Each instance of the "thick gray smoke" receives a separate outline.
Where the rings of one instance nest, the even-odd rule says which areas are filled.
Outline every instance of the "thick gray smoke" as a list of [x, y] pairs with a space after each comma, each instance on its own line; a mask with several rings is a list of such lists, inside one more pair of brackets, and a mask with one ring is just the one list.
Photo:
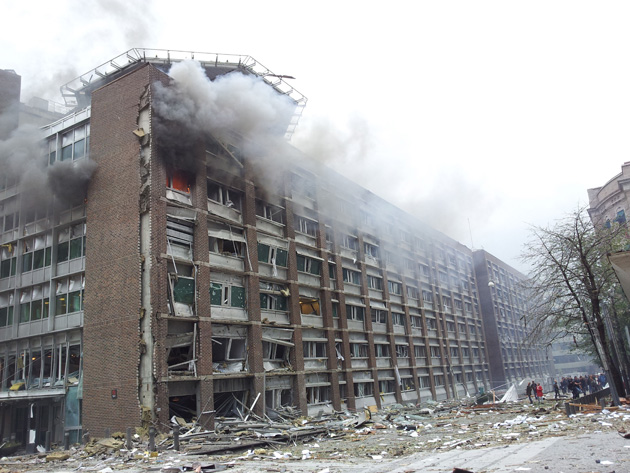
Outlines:
[[190, 60], [177, 63], [171, 67], [169, 74], [173, 81], [168, 87], [158, 83], [154, 86], [154, 110], [156, 114], [156, 130], [161, 138], [160, 145], [167, 150], [167, 158], [174, 166], [191, 171], [195, 164], [189, 160], [194, 156], [187, 147], [200, 139], [212, 136], [222, 141], [236, 144], [247, 154], [259, 154], [260, 150], [279, 145], [283, 138], [295, 108], [294, 104], [287, 96], [279, 94], [259, 77], [235, 72], [219, 76], [214, 81], [210, 80], [198, 62]]
[[47, 166], [47, 158], [42, 145], [43, 136], [40, 129], [32, 125], [22, 125], [13, 131], [9, 138], [5, 140], [0, 140], [0, 168], [5, 176], [19, 183], [23, 209], [26, 210], [48, 205], [51, 201], [51, 196], [55, 197], [55, 202], [65, 206], [78, 203], [84, 198], [89, 180], [96, 166], [94, 162], [88, 159], [84, 159], [74, 162], [62, 162], [56, 163], [52, 166]]

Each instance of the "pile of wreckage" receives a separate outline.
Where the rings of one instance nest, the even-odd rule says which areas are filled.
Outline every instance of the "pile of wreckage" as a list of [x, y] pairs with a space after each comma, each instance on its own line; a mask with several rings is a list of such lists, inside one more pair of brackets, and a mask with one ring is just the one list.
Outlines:
[[[121, 432], [109, 438], [94, 440], [83, 446], [50, 454], [40, 453], [34, 464], [61, 460], [78, 462], [101, 461], [105, 472], [116, 464], [153, 467], [147, 469], [169, 473], [183, 471], [217, 471], [245, 462], [272, 460], [285, 461], [313, 459], [344, 461], [360, 458], [384, 459], [422, 452], [446, 451], [452, 449], [475, 449], [517, 442], [525, 442], [554, 436], [579, 435], [594, 431], [615, 430], [624, 436], [630, 435], [625, 429], [630, 419], [630, 408], [626, 405], [595, 410], [589, 406], [577, 414], [566, 415], [564, 401], [547, 400], [537, 404], [509, 401], [480, 404], [470, 398], [437, 402], [430, 400], [419, 405], [394, 405], [378, 410], [374, 407], [355, 413], [343, 412], [321, 413], [314, 417], [306, 417], [293, 408], [271, 411], [263, 418], [256, 416], [251, 409], [244, 408], [240, 417], [216, 418], [214, 431], [206, 431], [196, 424], [175, 416], [171, 418], [172, 431], [148, 440], [137, 433], [130, 438]], [[0, 467], [11, 464], [14, 458], [0, 460]], [[29, 460], [24, 456], [21, 463]]]

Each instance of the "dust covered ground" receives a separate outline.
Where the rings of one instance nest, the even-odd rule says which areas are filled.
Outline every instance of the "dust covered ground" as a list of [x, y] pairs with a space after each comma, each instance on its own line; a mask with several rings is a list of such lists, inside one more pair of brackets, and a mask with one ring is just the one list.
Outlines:
[[83, 446], [74, 446], [70, 451], [56, 450], [51, 452], [0, 459], [0, 473], [37, 471], [60, 472], [77, 471], [107, 473], [118, 471], [176, 473], [185, 471], [278, 472], [317, 472], [324, 473], [453, 471], [454, 467], [471, 469], [474, 473], [508, 471], [551, 471], [612, 473], [630, 472], [630, 440], [623, 437], [630, 429], [630, 409], [626, 406], [601, 410], [593, 406], [573, 416], [566, 416], [564, 402], [544, 401], [539, 405], [532, 405], [527, 401], [480, 407], [467, 406], [465, 402], [453, 401], [409, 407], [398, 405], [373, 413], [323, 415], [318, 418], [297, 417], [283, 423], [273, 422], [226, 423], [213, 432], [190, 431], [182, 434], [179, 452], [173, 450], [173, 436], [161, 436], [156, 439], [156, 451], [150, 453], [146, 439], [136, 438], [131, 449], [126, 448], [124, 439], [100, 439]]

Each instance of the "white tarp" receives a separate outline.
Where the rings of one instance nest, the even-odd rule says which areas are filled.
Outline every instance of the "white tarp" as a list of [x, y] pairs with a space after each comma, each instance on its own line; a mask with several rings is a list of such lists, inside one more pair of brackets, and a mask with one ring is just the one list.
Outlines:
[[500, 400], [499, 402], [501, 403], [510, 401], [514, 402], [518, 401], [518, 395], [515, 384], [512, 384], [512, 385], [503, 396]]

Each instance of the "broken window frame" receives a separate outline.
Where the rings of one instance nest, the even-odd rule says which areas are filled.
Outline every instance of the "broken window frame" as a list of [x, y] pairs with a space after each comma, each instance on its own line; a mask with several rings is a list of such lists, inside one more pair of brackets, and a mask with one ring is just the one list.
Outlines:
[[360, 380], [362, 381], [354, 380], [354, 393], [356, 398], [360, 398], [373, 396], [374, 392], [374, 384], [372, 380], [366, 381]]
[[246, 238], [242, 228], [234, 228], [233, 226], [225, 224], [219, 222], [209, 221], [208, 236], [209, 248], [209, 252], [229, 257], [244, 259], [246, 252]]
[[430, 350], [431, 358], [434, 359], [441, 359], [441, 351], [439, 346], [430, 345]]
[[420, 315], [410, 315], [410, 320], [411, 326], [412, 328], [421, 329], [423, 328], [422, 323], [422, 319]]
[[371, 257], [375, 259], [379, 258], [379, 250], [378, 246], [372, 244], [364, 241], [364, 251], [365, 255]]
[[[20, 292], [19, 322], [20, 324], [38, 320], [47, 319], [49, 315], [49, 291], [50, 287], [47, 283], [43, 285], [38, 285], [23, 289]], [[79, 303], [82, 311], [82, 297], [80, 297], [80, 301]], [[69, 294], [75, 294], [73, 292]]]
[[405, 314], [403, 313], [396, 312], [392, 311], [391, 315], [392, 317], [392, 324], [396, 326], [402, 326], [404, 327], [406, 325], [405, 320]]
[[358, 271], [353, 270], [346, 268], [342, 268], [343, 279], [344, 283], [355, 285], [360, 285], [361, 281], [361, 273]]
[[375, 324], [387, 324], [387, 320], [388, 312], [387, 310], [372, 308], [371, 309], [371, 315], [372, 323]]
[[186, 172], [179, 170], [173, 170], [168, 172], [166, 178], [166, 186], [168, 190], [185, 195], [185, 196], [190, 197], [191, 188], [189, 176]]
[[[192, 261], [193, 257], [194, 231], [194, 223], [186, 220], [180, 219], [167, 215], [166, 233], [167, 239], [167, 253], [175, 257], [180, 257]], [[182, 251], [174, 251], [177, 247]]]
[[61, 316], [79, 312], [83, 310], [85, 276], [81, 274], [62, 278], [55, 280], [55, 316]]
[[327, 404], [331, 402], [331, 389], [330, 385], [321, 385], [319, 386], [306, 386], [306, 394], [307, 404], [312, 405]]
[[[235, 284], [212, 281], [210, 287], [210, 293], [211, 305], [246, 309], [246, 291], [245, 287]], [[220, 290], [220, 303], [215, 303], [217, 302], [215, 290]]]
[[264, 243], [258, 242], [258, 259], [259, 263], [263, 263], [286, 268], [288, 265], [288, 252], [285, 248], [277, 246], [269, 245]]
[[294, 227], [296, 232], [311, 236], [316, 237], [319, 226], [318, 222], [314, 220], [307, 217], [301, 216], [296, 214], [294, 217]]
[[379, 379], [378, 383], [379, 385], [379, 390], [380, 394], [391, 394], [395, 392], [396, 385], [395, 380], [391, 379]]
[[[181, 275], [176, 272], [169, 272], [168, 277], [169, 303], [169, 307], [171, 315], [179, 317], [190, 317], [196, 315], [197, 272], [195, 265], [194, 265], [192, 268], [192, 276], [185, 276]], [[176, 292], [176, 284], [180, 278], [186, 280], [192, 281], [192, 299], [190, 303], [189, 302], [177, 300], [178, 295]], [[183, 313], [183, 311], [179, 310], [177, 304], [181, 304], [189, 309], [188, 313]]]
[[365, 307], [348, 304], [346, 304], [346, 316], [347, 320], [364, 321], [365, 317]]
[[258, 199], [256, 201], [256, 215], [261, 218], [281, 225], [285, 224], [284, 209], [283, 207], [268, 203]]
[[218, 204], [235, 210], [241, 213], [242, 209], [242, 204], [244, 196], [242, 191], [228, 187], [223, 184], [211, 180], [207, 180], [207, 196], [209, 200]]
[[396, 344], [395, 346], [396, 354], [397, 358], [409, 358], [409, 346], [405, 344]]
[[383, 278], [381, 277], [376, 276], [368, 274], [367, 275], [367, 285], [369, 289], [380, 290], [382, 290], [383, 286]]
[[388, 285], [389, 293], [395, 295], [402, 295], [402, 285], [400, 282], [388, 280]]
[[[165, 342], [167, 352], [166, 356], [167, 364], [167, 369], [170, 375], [175, 375], [190, 374], [197, 377], [197, 365], [196, 367], [197, 357], [196, 351], [197, 343], [197, 323], [193, 323], [193, 332], [173, 334], [167, 335]], [[170, 365], [171, 357], [180, 357], [189, 358]], [[188, 348], [188, 352], [184, 354], [184, 350], [179, 350]]]
[[309, 297], [305, 296], [299, 296], [300, 314], [305, 315], [321, 316], [321, 309], [320, 302], [318, 298]]
[[[213, 349], [213, 363], [230, 362], [245, 362], [247, 358], [247, 353], [248, 349], [246, 337], [212, 337]], [[215, 345], [223, 347], [222, 352], [224, 356], [222, 357], [216, 356], [217, 353]]]
[[401, 378], [401, 390], [404, 391], [410, 391], [415, 389], [415, 386], [412, 377], [405, 377]]
[[389, 358], [391, 357], [390, 352], [390, 347], [389, 343], [376, 343], [376, 341], [374, 345], [375, 351], [375, 357], [378, 358]]
[[16, 275], [17, 260], [15, 244], [9, 243], [7, 244], [0, 245], [0, 279], [11, 277]]
[[341, 246], [347, 249], [354, 251], [358, 251], [359, 247], [359, 242], [357, 237], [353, 235], [347, 234], [342, 234]]
[[297, 251], [297, 271], [311, 275], [320, 276], [322, 263], [323, 260], [309, 256], [301, 254]]
[[323, 359], [327, 358], [327, 344], [325, 341], [307, 340], [303, 340], [303, 355], [304, 359]]
[[261, 310], [275, 311], [287, 313], [289, 308], [288, 300], [289, 292], [287, 288], [279, 284], [260, 280], [259, 285]]
[[354, 342], [352, 340], [349, 345], [350, 345], [350, 356], [354, 358], [368, 358], [369, 355], [367, 341]]
[[415, 358], [426, 358], [426, 347], [422, 345], [414, 345], [414, 354]]

